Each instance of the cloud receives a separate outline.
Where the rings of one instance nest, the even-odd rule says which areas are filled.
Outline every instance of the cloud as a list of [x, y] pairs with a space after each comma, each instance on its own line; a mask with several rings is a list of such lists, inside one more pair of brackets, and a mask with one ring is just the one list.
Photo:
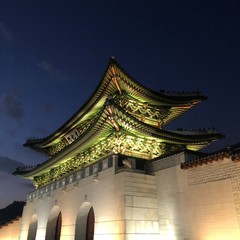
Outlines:
[[70, 75], [65, 72], [52, 64], [47, 61], [41, 60], [42, 61], [38, 61], [36, 64], [41, 70], [53, 77], [54, 77], [54, 79], [64, 82], [69, 80], [70, 79]]
[[9, 177], [9, 174], [2, 173], [0, 170], [0, 181], [5, 180]]
[[13, 36], [11, 31], [7, 29], [4, 23], [2, 22], [0, 22], [0, 34], [1, 38], [7, 40], [5, 41], [12, 42], [13, 40]]
[[48, 114], [49, 115], [54, 113], [54, 109], [52, 105], [53, 104], [47, 103], [45, 105], [44, 104], [42, 108], [43, 112], [44, 112]]
[[2, 54], [1, 57], [1, 58], [10, 63], [14, 63], [15, 61], [15, 56], [10, 54], [4, 53], [6, 54]]
[[20, 162], [14, 160], [4, 156], [0, 156], [0, 172], [3, 172], [11, 174], [12, 173], [16, 170], [17, 167], [21, 167], [25, 165], [24, 164]]
[[34, 189], [32, 184], [29, 180], [29, 182], [23, 181], [25, 182], [20, 182], [20, 185], [24, 187], [24, 188], [28, 188], [32, 190]]
[[10, 129], [5, 129], [5, 130], [7, 134], [7, 135], [13, 137], [11, 136], [16, 136], [17, 132], [16, 130]]
[[25, 111], [22, 103], [15, 98], [16, 97], [9, 95], [7, 95], [3, 97], [2, 101], [2, 105], [0, 109], [0, 111], [4, 113], [10, 118], [14, 120], [18, 120], [22, 119], [25, 114]]
[[33, 133], [37, 135], [38, 136], [46, 137], [47, 136], [51, 133], [46, 129], [42, 127], [38, 127], [38, 128], [33, 129]]

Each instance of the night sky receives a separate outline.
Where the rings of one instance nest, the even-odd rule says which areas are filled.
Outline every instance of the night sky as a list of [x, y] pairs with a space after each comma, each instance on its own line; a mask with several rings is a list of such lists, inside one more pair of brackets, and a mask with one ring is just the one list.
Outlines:
[[11, 175], [17, 166], [39, 164], [47, 158], [21, 145], [29, 138], [48, 136], [70, 118], [84, 103], [95, 89], [102, 77], [110, 57], [115, 56], [119, 64], [140, 83], [157, 91], [162, 89], [173, 91], [200, 91], [209, 98], [164, 128], [174, 130], [181, 128], [186, 129], [213, 128], [227, 136], [203, 151], [213, 151], [240, 142], [240, 88], [240, 5], [239, 0], [213, 1], [145, 0], [112, 1], [50, 0], [0, 0], [0, 7], [0, 181], [0, 209], [15, 200], [25, 200], [27, 193], [33, 190], [29, 182]]

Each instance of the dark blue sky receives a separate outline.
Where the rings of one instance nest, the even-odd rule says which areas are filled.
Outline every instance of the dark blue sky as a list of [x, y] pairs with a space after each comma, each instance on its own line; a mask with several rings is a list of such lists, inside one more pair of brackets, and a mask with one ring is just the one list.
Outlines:
[[43, 137], [53, 132], [74, 114], [88, 98], [99, 82], [103, 74], [110, 56], [114, 55], [122, 67], [139, 82], [155, 90], [188, 91], [198, 90], [210, 98], [165, 128], [174, 130], [179, 127], [193, 129], [215, 127], [219, 132], [226, 134], [226, 138], [212, 145], [205, 151], [215, 150], [240, 141], [240, 114], [239, 110], [240, 98], [239, 90], [240, 68], [240, 1], [191, 1], [152, 0], [114, 1], [45, 0], [39, 1], [27, 0], [1, 0], [0, 5], [0, 164], [0, 208], [15, 200], [25, 199], [26, 193], [32, 190], [28, 183], [10, 174], [18, 166], [24, 164], [30, 165], [39, 163], [47, 158], [21, 146], [30, 137]]

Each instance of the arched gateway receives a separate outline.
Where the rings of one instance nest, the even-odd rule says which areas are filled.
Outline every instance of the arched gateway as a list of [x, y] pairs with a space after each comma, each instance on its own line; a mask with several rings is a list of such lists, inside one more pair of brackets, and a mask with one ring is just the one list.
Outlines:
[[54, 206], [50, 213], [47, 224], [46, 233], [46, 235], [45, 240], [60, 240], [62, 224], [62, 215], [59, 207], [55, 206]]
[[27, 240], [35, 240], [37, 231], [37, 225], [38, 221], [37, 216], [38, 215], [34, 214], [31, 220], [28, 231], [28, 235]]
[[[171, 93], [163, 91], [153, 91], [139, 83], [134, 79], [116, 62], [115, 58], [111, 58], [101, 81], [89, 100], [61, 127], [46, 138], [38, 139], [29, 139], [24, 145], [49, 156], [48, 160], [35, 167], [17, 169], [15, 173], [27, 179], [31, 179], [36, 190], [28, 195], [28, 202], [24, 211], [28, 219], [36, 212], [38, 218], [33, 220], [28, 228], [28, 221], [23, 221], [20, 240], [26, 239], [26, 229], [29, 229], [28, 240], [34, 238], [37, 228], [37, 238], [49, 240], [61, 239], [74, 240], [79, 239], [83, 240], [148, 239], [159, 239], [159, 229], [158, 202], [159, 202], [156, 182], [154, 168], [148, 164], [160, 159], [185, 150], [194, 152], [222, 136], [213, 130], [209, 131], [186, 131], [182, 130], [172, 131], [164, 130], [165, 125], [180, 116], [206, 98], [198, 92], [186, 93]], [[175, 160], [169, 161], [160, 161], [163, 165], [160, 170], [175, 165]], [[94, 199], [94, 209], [90, 204], [87, 199]]]
[[94, 238], [94, 229], [95, 219], [93, 207], [88, 202], [84, 202], [86, 203], [83, 203], [79, 210], [76, 221], [75, 232], [75, 240], [81, 240], [79, 239], [89, 240], [93, 240]]

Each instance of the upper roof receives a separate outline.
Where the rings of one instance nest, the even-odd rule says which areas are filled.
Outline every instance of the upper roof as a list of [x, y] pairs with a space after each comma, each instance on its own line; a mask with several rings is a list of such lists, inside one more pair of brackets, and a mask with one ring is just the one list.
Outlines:
[[[206, 99], [207, 98], [198, 92], [184, 93], [169, 92], [161, 91], [157, 92], [145, 87], [124, 71], [124, 70], [116, 61], [114, 57], [111, 57], [101, 80], [97, 87], [90, 97], [80, 109], [67, 121], [63, 125], [50, 135], [44, 138], [38, 139], [28, 139], [24, 145], [36, 150], [44, 152], [50, 155], [48, 149], [57, 144], [70, 132], [75, 128], [82, 125], [89, 125], [85, 123], [92, 121], [90, 120], [101, 110], [104, 104], [109, 97], [114, 97], [118, 98], [118, 101], [125, 105], [125, 110], [133, 115], [140, 120], [145, 110], [145, 120], [148, 124], [153, 125], [158, 121], [161, 121], [158, 127], [162, 128], [163, 126], [187, 111], [197, 104]], [[148, 117], [147, 114], [151, 116], [155, 115], [155, 120], [151, 120], [147, 121]], [[123, 98], [127, 99], [128, 103], [123, 103]], [[136, 101], [137, 100], [138, 104], [136, 109]]]
[[[27, 178], [32, 178], [46, 173], [51, 169], [57, 169], [62, 164], [68, 163], [71, 167], [70, 168], [74, 169], [78, 166], [75, 164], [77, 155], [77, 159], [86, 158], [85, 152], [94, 147], [100, 148], [101, 155], [108, 154], [113, 152], [117, 153], [122, 151], [125, 146], [125, 151], [132, 150], [131, 154], [134, 155], [141, 154], [142, 158], [151, 159], [176, 150], [177, 149], [183, 149], [198, 150], [204, 147], [210, 143], [222, 137], [222, 135], [213, 130], [206, 130], [188, 134], [182, 134], [182, 131], [167, 131], [150, 125], [140, 121], [125, 111], [112, 100], [108, 100], [104, 105], [100, 111], [85, 131], [74, 141], [65, 148], [65, 151], [60, 151], [46, 161], [34, 168], [30, 169], [19, 168], [15, 173], [23, 176]], [[99, 145], [105, 144], [104, 142], [108, 141], [108, 149], [101, 148]], [[97, 158], [100, 154], [91, 155], [91, 161], [95, 162], [95, 155]], [[122, 150], [114, 149], [114, 148], [119, 144], [121, 144]], [[142, 152], [144, 145], [147, 147], [147, 152]], [[138, 149], [137, 143], [141, 145], [142, 149]]]

